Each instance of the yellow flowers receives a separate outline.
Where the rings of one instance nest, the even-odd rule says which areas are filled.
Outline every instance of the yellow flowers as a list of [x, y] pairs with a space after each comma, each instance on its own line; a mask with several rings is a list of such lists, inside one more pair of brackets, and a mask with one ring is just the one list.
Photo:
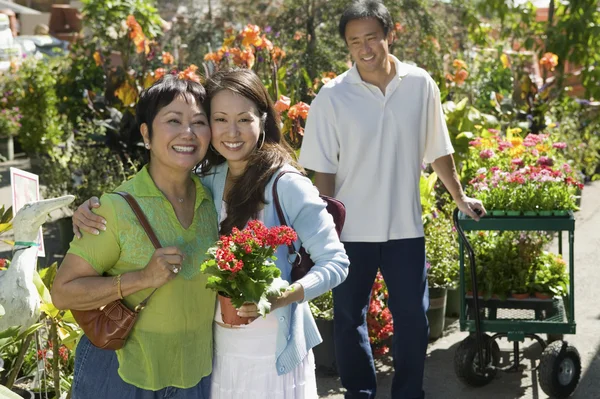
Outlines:
[[96, 66], [101, 66], [102, 64], [102, 58], [99, 52], [97, 51], [93, 53], [93, 58], [95, 62]]
[[504, 69], [508, 68], [510, 65], [510, 63], [507, 55], [503, 53], [500, 58], [502, 65]]
[[558, 56], [555, 54], [550, 52], [546, 52], [542, 57], [540, 61], [540, 66], [546, 70], [553, 71], [558, 64], [558, 60], [559, 60]]
[[123, 104], [128, 107], [133, 107], [137, 100], [138, 94], [136, 88], [129, 83], [130, 82], [126, 82], [114, 92], [115, 96], [120, 99]]

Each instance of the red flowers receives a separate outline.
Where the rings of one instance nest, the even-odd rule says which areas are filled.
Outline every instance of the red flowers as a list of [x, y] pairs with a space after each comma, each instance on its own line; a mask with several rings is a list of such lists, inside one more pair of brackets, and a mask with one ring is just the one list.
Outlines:
[[393, 322], [391, 313], [387, 305], [388, 292], [381, 273], [378, 273], [372, 289], [371, 300], [367, 315], [367, 323], [369, 334], [370, 342], [373, 348], [375, 355], [380, 356], [389, 353], [388, 341], [393, 336]]
[[246, 255], [259, 254], [265, 251], [272, 252], [280, 245], [288, 245], [297, 240], [297, 236], [293, 229], [287, 226], [278, 226], [267, 228], [262, 222], [255, 220], [249, 222], [245, 229], [240, 230], [234, 227], [230, 235], [221, 237], [214, 254], [216, 264], [219, 270], [229, 272], [234, 275], [243, 269], [245, 264], [242, 258]]

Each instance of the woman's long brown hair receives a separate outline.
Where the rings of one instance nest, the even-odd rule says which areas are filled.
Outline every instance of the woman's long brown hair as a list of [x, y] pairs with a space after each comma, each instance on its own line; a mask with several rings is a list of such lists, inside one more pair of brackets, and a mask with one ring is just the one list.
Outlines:
[[[211, 113], [210, 101], [220, 90], [229, 90], [250, 100], [254, 103], [260, 116], [267, 115], [262, 125], [265, 136], [264, 143], [260, 146], [261, 137], [256, 148], [249, 156], [246, 168], [243, 174], [234, 180], [231, 188], [224, 199], [227, 204], [227, 218], [221, 223], [220, 234], [230, 234], [233, 228], [243, 229], [249, 220], [256, 218], [260, 209], [266, 204], [265, 193], [265, 187], [275, 172], [284, 165], [289, 163], [301, 170], [290, 147], [283, 138], [279, 126], [280, 118], [266, 89], [258, 76], [249, 69], [230, 69], [217, 72], [206, 82], [207, 98], [205, 108], [210, 117]], [[204, 175], [208, 174], [211, 168], [226, 161], [224, 157], [217, 153], [211, 145], [203, 164], [199, 167], [199, 172]]]

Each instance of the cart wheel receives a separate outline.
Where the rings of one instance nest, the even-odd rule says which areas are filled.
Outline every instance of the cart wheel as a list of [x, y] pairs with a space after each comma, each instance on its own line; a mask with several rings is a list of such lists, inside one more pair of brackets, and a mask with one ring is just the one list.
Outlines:
[[555, 341], [547, 346], [541, 356], [538, 373], [540, 386], [545, 393], [551, 397], [556, 398], [568, 398], [574, 391], [581, 377], [581, 361], [580, 356], [576, 348], [563, 341]]
[[548, 345], [553, 342], [557, 341], [561, 341], [564, 340], [564, 335], [562, 334], [545, 334], [547, 335], [547, 339], [546, 342]]
[[486, 363], [487, 363], [483, 374], [477, 371], [479, 363], [476, 337], [472, 335], [463, 340], [460, 344], [455, 353], [454, 360], [454, 364], [455, 372], [459, 379], [465, 384], [477, 387], [486, 385], [493, 380], [496, 374], [496, 367], [499, 363], [500, 357], [500, 351], [497, 342], [487, 335], [482, 335], [484, 347], [483, 352]]

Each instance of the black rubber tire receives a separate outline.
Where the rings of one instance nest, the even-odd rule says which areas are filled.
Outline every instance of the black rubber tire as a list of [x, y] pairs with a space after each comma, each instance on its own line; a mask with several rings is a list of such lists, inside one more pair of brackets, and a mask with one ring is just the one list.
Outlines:
[[546, 342], [548, 345], [556, 341], [563, 341], [564, 339], [564, 335], [562, 334], [546, 334], [547, 338]]
[[464, 383], [470, 386], [479, 387], [486, 385], [494, 379], [497, 371], [495, 368], [499, 363], [500, 359], [500, 351], [497, 342], [488, 335], [485, 334], [482, 336], [484, 345], [484, 357], [491, 347], [491, 356], [489, 360], [488, 366], [495, 366], [487, 370], [486, 375], [482, 375], [475, 372], [475, 368], [478, 361], [477, 341], [475, 335], [471, 335], [462, 341], [455, 352], [454, 361], [454, 367], [457, 377]]
[[[549, 396], [556, 399], [567, 398], [575, 391], [581, 377], [581, 358], [576, 348], [568, 345], [566, 341], [555, 341], [548, 345], [541, 355], [540, 364], [538, 370], [538, 376], [540, 385], [543, 391]], [[559, 377], [565, 370], [564, 368], [565, 360], [570, 365], [566, 369], [571, 371], [566, 374], [570, 375], [568, 383], [560, 381]]]

